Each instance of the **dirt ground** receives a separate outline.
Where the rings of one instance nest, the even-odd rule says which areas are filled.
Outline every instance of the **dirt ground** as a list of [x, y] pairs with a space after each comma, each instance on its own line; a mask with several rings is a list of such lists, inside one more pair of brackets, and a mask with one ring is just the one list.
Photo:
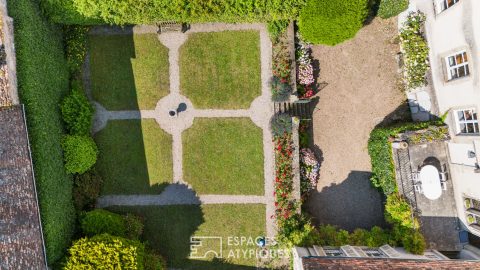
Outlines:
[[316, 151], [322, 160], [318, 187], [306, 203], [307, 210], [313, 216], [316, 223], [333, 224], [345, 229], [366, 228], [384, 224], [383, 215], [382, 197], [369, 183], [371, 168], [367, 147], [369, 134], [374, 127], [383, 121], [406, 115], [405, 106], [401, 106], [406, 98], [397, 85], [398, 65], [395, 56], [399, 49], [394, 40], [397, 33], [396, 18], [385, 20], [377, 18], [358, 32], [355, 38], [334, 47], [313, 46], [313, 57], [319, 61], [320, 75], [317, 82], [328, 84], [317, 94], [319, 100], [313, 115], [313, 138]]

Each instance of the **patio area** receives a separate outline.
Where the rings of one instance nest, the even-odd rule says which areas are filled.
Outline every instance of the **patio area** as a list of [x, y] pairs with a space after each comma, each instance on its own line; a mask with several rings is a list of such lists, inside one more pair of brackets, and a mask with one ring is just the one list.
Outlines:
[[405, 196], [412, 206], [416, 213], [420, 222], [421, 230], [429, 248], [436, 249], [442, 251], [456, 251], [461, 248], [459, 240], [459, 224], [455, 204], [454, 193], [451, 178], [449, 175], [448, 160], [445, 141], [436, 141], [422, 144], [410, 144], [405, 148], [401, 147], [397, 149], [394, 144], [393, 153], [396, 171], [396, 176], [399, 192]]

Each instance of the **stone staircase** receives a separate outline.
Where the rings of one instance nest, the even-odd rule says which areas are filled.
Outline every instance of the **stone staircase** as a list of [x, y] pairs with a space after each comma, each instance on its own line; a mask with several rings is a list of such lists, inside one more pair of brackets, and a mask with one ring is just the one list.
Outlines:
[[283, 113], [288, 114], [292, 117], [297, 117], [302, 120], [311, 120], [314, 107], [312, 105], [310, 101], [311, 100], [297, 100], [299, 101], [291, 102], [275, 102], [274, 105], [274, 110], [275, 114], [278, 114]]

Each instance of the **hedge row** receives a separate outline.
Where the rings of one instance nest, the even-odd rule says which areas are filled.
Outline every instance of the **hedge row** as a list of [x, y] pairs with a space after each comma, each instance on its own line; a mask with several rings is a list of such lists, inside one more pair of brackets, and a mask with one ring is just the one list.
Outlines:
[[43, 8], [54, 22], [66, 24], [150, 24], [162, 21], [201, 22], [244, 22], [277, 20], [295, 18], [306, 0], [218, 0], [202, 1], [180, 0], [175, 1], [167, 0], [127, 0], [123, 1], [113, 0], [42, 0]]
[[403, 123], [388, 127], [380, 127], [376, 128], [370, 133], [370, 137], [368, 143], [368, 151], [370, 156], [372, 167], [372, 174], [371, 181], [373, 185], [387, 195], [391, 194], [397, 191], [395, 179], [395, 171], [392, 154], [391, 144], [388, 139], [398, 134], [410, 130], [418, 130], [427, 128], [432, 125], [435, 126], [440, 126], [445, 124], [440, 120], [438, 121], [413, 123]]
[[8, 0], [8, 8], [9, 14], [14, 20], [14, 24], [17, 60], [17, 71], [20, 99], [25, 106], [30, 138], [43, 227], [48, 261], [52, 264], [62, 257], [70, 243], [74, 228], [75, 216], [72, 199], [72, 177], [65, 172], [62, 154], [61, 141], [64, 134], [60, 112], [58, 105], [63, 97], [69, 90], [69, 77], [67, 65], [63, 51], [62, 32], [60, 28], [51, 24], [42, 17], [37, 0]]

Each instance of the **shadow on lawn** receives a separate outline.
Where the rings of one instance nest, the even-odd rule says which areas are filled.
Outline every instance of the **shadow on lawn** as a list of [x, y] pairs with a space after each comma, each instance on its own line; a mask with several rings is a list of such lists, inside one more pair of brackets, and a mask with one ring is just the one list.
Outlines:
[[[132, 213], [141, 217], [144, 222], [144, 230], [141, 238], [146, 242], [148, 246], [166, 258], [168, 266], [172, 268], [178, 268], [186, 270], [190, 269], [235, 270], [253, 270], [258, 268], [232, 264], [222, 259], [211, 258], [214, 256], [208, 256], [212, 261], [189, 259], [191, 251], [190, 247], [191, 239], [205, 221], [203, 211], [200, 204], [191, 204], [189, 205], [144, 206], [119, 206], [109, 207], [108, 210], [122, 214], [128, 213]], [[172, 184], [179, 194], [179, 196], [189, 196], [183, 200], [195, 202], [199, 200], [198, 196], [190, 189], [186, 186], [182, 184]], [[210, 239], [200, 239], [206, 248], [198, 247], [198, 256], [216, 248], [217, 244]], [[188, 193], [177, 191], [188, 190]]]
[[305, 205], [306, 210], [314, 217], [314, 222], [316, 225], [323, 224], [330, 224], [335, 225], [342, 229], [352, 231], [357, 228], [362, 228], [369, 229], [374, 226], [385, 227], [385, 222], [383, 216], [383, 200], [382, 196], [370, 183], [370, 179], [371, 173], [364, 171], [352, 171], [345, 180], [338, 184], [333, 184], [320, 190], [313, 190]]

